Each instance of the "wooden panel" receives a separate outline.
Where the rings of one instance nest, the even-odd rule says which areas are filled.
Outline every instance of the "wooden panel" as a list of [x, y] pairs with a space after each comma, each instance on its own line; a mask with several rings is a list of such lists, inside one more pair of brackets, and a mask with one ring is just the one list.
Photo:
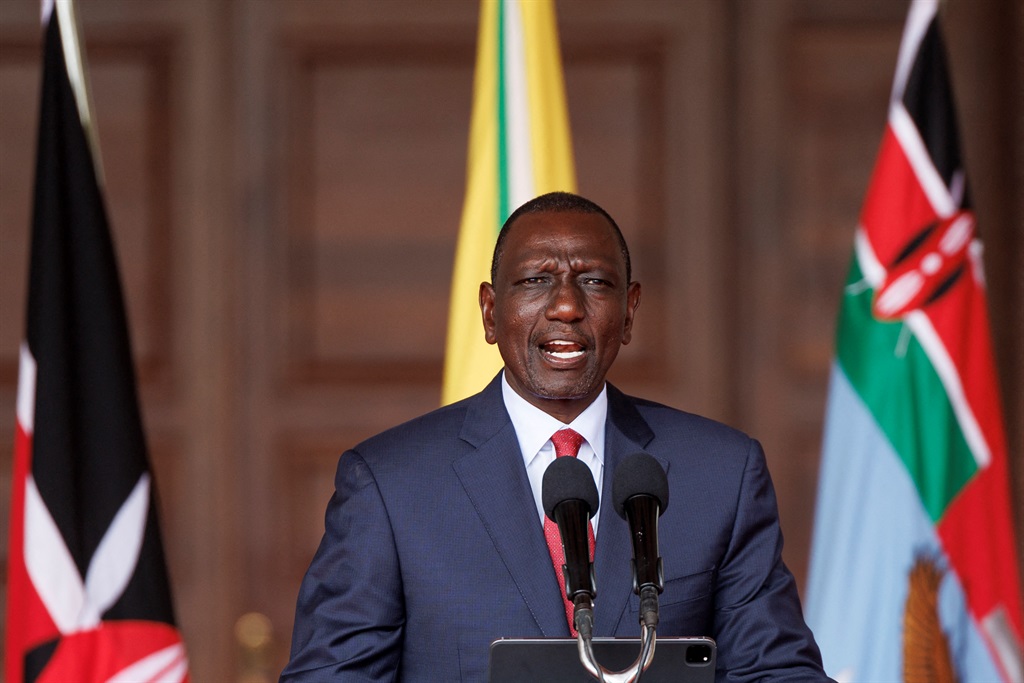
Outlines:
[[[36, 129], [38, 125], [39, 59], [39, 45], [16, 35], [0, 37], [0, 102], [7, 103], [0, 108], [0, 229], [0, 321], [0, 386], [12, 391], [17, 380], [19, 346], [24, 336], [24, 328], [29, 246], [29, 226], [35, 153]], [[13, 415], [3, 415], [0, 424], [13, 423]]]
[[[837, 27], [825, 25], [800, 27], [787, 39], [786, 76], [785, 144], [779, 165], [786, 170], [782, 187], [785, 212], [779, 230], [780, 248], [789, 267], [783, 272], [784, 284], [780, 328], [788, 331], [781, 358], [796, 398], [805, 393], [812, 403], [820, 399], [824, 390], [822, 369], [830, 365], [834, 350], [834, 323], [852, 251], [852, 238], [885, 121], [894, 45], [899, 41], [898, 26]], [[795, 411], [789, 418], [801, 421], [802, 411]]]
[[90, 77], [103, 163], [109, 219], [118, 253], [139, 383], [151, 392], [156, 384], [165, 390], [173, 375], [170, 353], [172, 310], [171, 290], [173, 245], [170, 230], [171, 221], [170, 150], [173, 132], [170, 126], [170, 68], [172, 43], [160, 34], [137, 35], [130, 42], [118, 41], [89, 43]]
[[184, 514], [191, 504], [191, 493], [187, 473], [188, 439], [176, 430], [154, 429], [150, 428], [147, 435], [151, 468], [165, 550], [175, 549], [168, 553], [169, 572], [175, 585], [195, 584], [203, 579], [194, 563], [195, 557], [186, 550], [194, 544], [194, 530], [187, 525]]
[[[280, 568], [297, 586], [321, 540], [324, 528], [324, 511], [334, 491], [334, 477], [339, 457], [343, 449], [356, 444], [361, 436], [350, 433], [314, 434], [308, 431], [282, 435], [275, 453], [275, 462], [278, 475], [286, 492], [287, 503], [275, 534], [286, 542], [279, 556], [283, 559]], [[340, 449], [338, 444], [347, 444]]]
[[755, 7], [766, 14], [750, 28], [764, 43], [746, 53], [759, 69], [764, 69], [763, 77], [741, 96], [742, 125], [750, 134], [740, 144], [753, 161], [740, 192], [746, 207], [740, 223], [741, 289], [739, 302], [751, 337], [737, 359], [744, 369], [739, 387], [742, 409], [738, 424], [763, 441], [776, 486], [786, 545], [786, 559], [802, 586], [810, 544], [828, 375], [834, 351], [835, 319], [852, 252], [853, 235], [885, 122], [889, 91], [903, 17], [835, 17], [818, 9], [789, 13], [781, 3]]
[[274, 640], [270, 648], [278, 671], [286, 662], [299, 584], [320, 542], [324, 528], [324, 510], [334, 490], [334, 476], [341, 450], [355, 444], [366, 436], [358, 432], [336, 430], [320, 432], [307, 429], [283, 433], [276, 442], [273, 455], [275, 477], [284, 505], [274, 520], [273, 538], [278, 539], [272, 571], [264, 574], [264, 579], [287, 589], [280, 592], [275, 601], [261, 606], [273, 622]]
[[472, 56], [471, 45], [387, 43], [354, 45], [339, 40], [334, 48], [301, 46], [285, 57], [291, 64], [288, 123], [288, 220], [280, 229], [286, 255], [287, 374], [301, 382], [438, 381], [443, 350], [454, 240], [459, 220], [469, 115]]

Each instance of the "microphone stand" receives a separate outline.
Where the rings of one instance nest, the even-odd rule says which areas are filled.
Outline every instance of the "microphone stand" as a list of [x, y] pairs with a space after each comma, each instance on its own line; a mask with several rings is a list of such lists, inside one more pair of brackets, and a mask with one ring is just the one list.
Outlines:
[[[588, 595], [579, 595], [574, 602], [574, 620], [577, 631], [578, 654], [582, 665], [591, 675], [601, 683], [638, 683], [641, 675], [651, 664], [654, 656], [657, 624], [658, 620], [657, 591], [653, 586], [645, 586], [641, 591], [641, 630], [642, 646], [640, 654], [633, 664], [618, 672], [610, 671], [598, 663], [594, 654], [592, 641], [593, 621], [592, 605]], [[653, 611], [649, 608], [653, 599]]]

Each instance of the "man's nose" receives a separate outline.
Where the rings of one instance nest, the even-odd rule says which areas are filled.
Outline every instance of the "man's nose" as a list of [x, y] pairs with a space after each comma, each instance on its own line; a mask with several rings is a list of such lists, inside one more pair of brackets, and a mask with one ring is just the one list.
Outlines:
[[577, 284], [572, 281], [560, 283], [553, 291], [546, 313], [548, 319], [566, 322], [571, 322], [581, 319], [584, 315], [584, 308], [582, 294]]

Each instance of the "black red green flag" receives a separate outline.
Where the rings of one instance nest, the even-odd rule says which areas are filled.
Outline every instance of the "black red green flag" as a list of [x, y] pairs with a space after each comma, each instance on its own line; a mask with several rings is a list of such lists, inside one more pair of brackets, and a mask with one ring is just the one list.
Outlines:
[[90, 135], [91, 123], [70, 0], [44, 5], [44, 60], [25, 337], [20, 356], [8, 574], [5, 680], [9, 683], [120, 681], [181, 682], [189, 679], [185, 649], [175, 620], [158, 522], [155, 495], [137, 397], [123, 297]]
[[939, 13], [940, 0], [912, 0], [898, 56], [885, 131], [854, 237], [853, 256], [840, 307], [835, 361], [832, 368], [807, 596], [807, 619], [820, 647], [826, 671], [838, 681], [977, 681], [1015, 683], [1023, 681], [1024, 625], [1010, 492], [1009, 461], [988, 318], [982, 250], [963, 161]]

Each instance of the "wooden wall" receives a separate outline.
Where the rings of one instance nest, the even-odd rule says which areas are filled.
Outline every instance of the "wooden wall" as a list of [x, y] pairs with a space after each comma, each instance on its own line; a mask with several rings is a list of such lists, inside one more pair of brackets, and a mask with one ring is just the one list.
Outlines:
[[[317, 543], [338, 453], [362, 438], [438, 405], [450, 271], [463, 191], [478, 7], [477, 1], [223, 0], [79, 0], [107, 182], [107, 196], [126, 289], [145, 418], [154, 460], [176, 601], [197, 680], [230, 680], [263, 672], [273, 678], [285, 661], [297, 585]], [[802, 583], [808, 560], [824, 403], [837, 308], [857, 218], [883, 128], [905, 2], [835, 0], [559, 0], [558, 9], [580, 190], [616, 215], [630, 242], [645, 294], [633, 343], [621, 356], [612, 378], [625, 389], [733, 423], [763, 440], [778, 489], [789, 563]], [[1013, 458], [1019, 529], [1024, 524], [1024, 173], [1024, 11], [1017, 0], [948, 0], [944, 16], [967, 161], [986, 249], [990, 301]], [[31, 0], [2, 0], [0, 9], [0, 444], [12, 444], [18, 348], [22, 334], [39, 72], [38, 4]], [[239, 646], [235, 622], [248, 611], [268, 616], [274, 639], [256, 655]], [[0, 531], [6, 548], [11, 449], [0, 446]]]

